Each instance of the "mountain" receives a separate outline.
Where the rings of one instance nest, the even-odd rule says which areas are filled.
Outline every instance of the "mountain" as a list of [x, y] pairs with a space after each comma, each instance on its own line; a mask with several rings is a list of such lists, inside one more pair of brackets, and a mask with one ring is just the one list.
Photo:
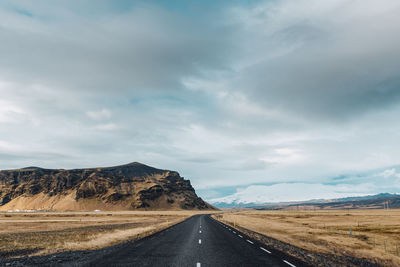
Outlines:
[[351, 209], [379, 209], [383, 208], [388, 204], [390, 208], [400, 208], [400, 195], [387, 193], [382, 193], [380, 194], [363, 196], [339, 198], [335, 199], [316, 199], [305, 201], [283, 202], [255, 203], [229, 202], [212, 202], [213, 205], [219, 208], [244, 208], [267, 209], [291, 209], [300, 207], [303, 209]]
[[71, 210], [75, 211], [82, 210], [131, 210], [140, 209], [144, 210], [209, 209], [215, 209], [196, 195], [195, 191], [189, 181], [181, 177], [178, 172], [158, 169], [140, 163], [134, 162], [129, 164], [113, 167], [63, 170], [65, 169], [45, 169], [37, 167], [29, 167], [20, 169], [0, 171], [0, 210], [26, 210], [30, 209], [41, 210], [58, 210], [62, 211]]

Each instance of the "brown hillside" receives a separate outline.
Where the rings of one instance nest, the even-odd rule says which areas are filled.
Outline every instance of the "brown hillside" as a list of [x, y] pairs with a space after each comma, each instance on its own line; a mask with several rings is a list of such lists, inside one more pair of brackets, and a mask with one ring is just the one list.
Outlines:
[[44, 169], [35, 167], [13, 170], [0, 171], [0, 210], [25, 210], [29, 209], [42, 210], [58, 210], [62, 211], [71, 210], [132, 210], [137, 209], [154, 210], [203, 209], [216, 209], [197, 196], [189, 181], [182, 178], [177, 172], [158, 169], [135, 162], [128, 164], [114, 167], [66, 170], [60, 169]]

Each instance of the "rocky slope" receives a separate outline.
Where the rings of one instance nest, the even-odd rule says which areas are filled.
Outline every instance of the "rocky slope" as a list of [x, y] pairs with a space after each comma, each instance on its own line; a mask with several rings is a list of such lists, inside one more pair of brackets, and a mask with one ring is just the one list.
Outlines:
[[103, 210], [126, 210], [143, 209], [147, 210], [168, 209], [215, 209], [197, 196], [189, 181], [182, 178], [177, 172], [158, 169], [135, 162], [126, 165], [103, 168], [77, 169], [70, 170], [56, 169], [45, 169], [34, 167], [30, 167], [22, 169], [0, 171], [0, 210], [25, 210], [29, 209], [42, 210], [92, 210], [96, 209]]

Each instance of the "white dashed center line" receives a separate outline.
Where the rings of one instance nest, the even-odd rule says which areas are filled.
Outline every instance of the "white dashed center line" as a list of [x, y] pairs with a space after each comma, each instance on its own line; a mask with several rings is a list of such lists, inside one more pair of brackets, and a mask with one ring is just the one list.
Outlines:
[[199, 244], [201, 244], [201, 239], [199, 239]]
[[201, 234], [202, 232], [200, 229], [199, 233]]
[[241, 238], [243, 238], [243, 236], [239, 235], [237, 235]]
[[248, 242], [252, 244], [255, 244], [251, 241], [249, 240], [245, 240]]
[[270, 254], [272, 253], [268, 250], [262, 247], [260, 247], [260, 249]]
[[201, 263], [197, 262], [196, 267], [201, 267]]
[[296, 266], [285, 260], [282, 261], [284, 262], [290, 266], [292, 267], [296, 267]]

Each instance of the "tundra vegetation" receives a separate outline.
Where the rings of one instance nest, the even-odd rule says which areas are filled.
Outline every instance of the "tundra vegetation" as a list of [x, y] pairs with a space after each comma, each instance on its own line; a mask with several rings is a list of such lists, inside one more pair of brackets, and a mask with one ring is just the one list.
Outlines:
[[29, 255], [42, 255], [65, 251], [97, 249], [119, 243], [129, 239], [137, 239], [161, 230], [180, 222], [201, 211], [125, 211], [123, 212], [60, 212], [14, 213], [4, 212], [0, 213], [0, 257], [17, 257]]
[[247, 229], [252, 231], [304, 249], [320, 253], [363, 258], [377, 262], [382, 265], [387, 266], [400, 266], [400, 209], [380, 210], [375, 209], [373, 210], [329, 210], [319, 211], [305, 210], [301, 211], [285, 210], [272, 210], [266, 211], [246, 210], [226, 212], [222, 214], [214, 215], [215, 218], [234, 227]]

